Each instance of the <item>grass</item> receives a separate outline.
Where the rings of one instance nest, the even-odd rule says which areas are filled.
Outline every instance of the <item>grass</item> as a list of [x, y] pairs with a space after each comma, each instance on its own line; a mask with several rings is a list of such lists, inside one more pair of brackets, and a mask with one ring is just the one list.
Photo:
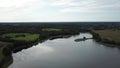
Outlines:
[[111, 41], [113, 41], [117, 43], [120, 43], [120, 30], [97, 30], [99, 31], [95, 31], [95, 33], [98, 33], [102, 39], [107, 39]]
[[[29, 42], [33, 42], [37, 40], [37, 38], [38, 40], [40, 35], [38, 34], [24, 33], [6, 33], [1, 35], [0, 36], [1, 40], [4, 39], [17, 41], [24, 42], [22, 41]], [[3, 59], [5, 63], [6, 64], [2, 65], [3, 68], [6, 68], [10, 63], [11, 65], [12, 60], [10, 56], [6, 56], [3, 54], [4, 48], [8, 47], [8, 45], [9, 47], [11, 43], [4, 42], [0, 42], [0, 63], [2, 63]], [[1, 66], [0, 66], [0, 67], [1, 67]]]
[[[10, 40], [21, 41], [34, 41], [38, 39], [39, 38], [39, 34], [35, 34], [25, 33], [8, 33], [0, 35], [0, 39], [1, 38], [7, 39], [6, 38]], [[3, 50], [7, 45], [8, 47], [8, 43], [6, 43], [0, 42], [0, 61], [4, 58], [3, 54]]]
[[61, 31], [63, 29], [53, 28], [46, 28], [42, 29], [42, 31]]
[[0, 60], [1, 62], [4, 56], [3, 55], [3, 47], [0, 47]]
[[[27, 42], [31, 41], [29, 42], [34, 41], [38, 39], [39, 39], [40, 34], [39, 36], [39, 34], [35, 34], [25, 33], [8, 33], [0, 35], [0, 38], [9, 39], [9, 40], [22, 41], [29, 41]], [[9, 44], [4, 42], [0, 42], [0, 63], [4, 57], [3, 53], [3, 49], [9, 45]]]
[[3, 42], [0, 41], [0, 63], [5, 63], [0, 66], [0, 67], [5, 68], [6, 68], [12, 63], [12, 59], [11, 56], [8, 56], [4, 55], [3, 51], [5, 47], [6, 49], [7, 46], [11, 46], [12, 44], [13, 43]]
[[9, 33], [1, 35], [2, 38], [7, 38], [11, 40], [24, 41], [34, 41], [39, 38], [39, 34], [35, 34], [25, 33]]
[[7, 33], [2, 35], [3, 38], [10, 37], [12, 37], [10, 38], [18, 36], [23, 35], [31, 35], [28, 33]]
[[11, 39], [15, 40], [26, 41], [33, 41], [39, 38], [39, 35], [38, 34], [34, 34], [32, 35], [28, 35], [24, 37], [19, 37], [15, 38], [17, 37]]
[[0, 63], [4, 57], [3, 53], [3, 49], [8, 45], [10, 44], [5, 42], [0, 42]]

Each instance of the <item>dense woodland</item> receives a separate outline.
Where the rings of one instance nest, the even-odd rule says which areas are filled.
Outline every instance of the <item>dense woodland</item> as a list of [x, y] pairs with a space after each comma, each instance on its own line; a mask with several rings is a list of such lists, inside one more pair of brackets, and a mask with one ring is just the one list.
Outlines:
[[81, 23], [83, 22], [79, 23], [81, 22], [67, 23], [58, 23], [60, 22], [56, 23], [38, 23], [35, 22], [31, 23], [1, 23], [0, 26], [0, 33], [4, 33], [8, 32], [6, 33], [11, 32], [26, 32], [35, 33], [39, 33], [43, 32], [42, 29], [45, 28], [54, 28], [63, 29], [63, 31], [69, 31], [67, 32], [71, 31], [75, 31], [73, 32], [78, 31], [88, 31], [92, 29], [96, 30], [109, 29], [120, 29], [120, 23], [118, 22], [109, 22], [111, 23], [103, 22], [96, 22], [92, 23], [88, 22], [85, 22]]

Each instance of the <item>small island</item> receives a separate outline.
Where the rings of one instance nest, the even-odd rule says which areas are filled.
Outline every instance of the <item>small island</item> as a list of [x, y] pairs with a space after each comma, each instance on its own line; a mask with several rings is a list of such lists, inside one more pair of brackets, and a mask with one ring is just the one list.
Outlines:
[[83, 38], [79, 38], [74, 40], [76, 42], [84, 41], [89, 39], [93, 39], [92, 38], [88, 38], [84, 37]]

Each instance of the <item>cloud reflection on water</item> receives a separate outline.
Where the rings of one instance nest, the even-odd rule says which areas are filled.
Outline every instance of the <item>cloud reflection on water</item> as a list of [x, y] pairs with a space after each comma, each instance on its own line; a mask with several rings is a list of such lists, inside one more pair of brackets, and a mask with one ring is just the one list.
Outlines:
[[[13, 54], [13, 55], [17, 60], [16, 61], [29, 60], [33, 60], [29, 58], [31, 57], [32, 58], [37, 58], [41, 56], [55, 51], [54, 50], [53, 48], [49, 46], [43, 45], [40, 43], [36, 46], [33, 46], [33, 47], [29, 49], [23, 50], [20, 52]], [[22, 57], [19, 57], [20, 56]]]

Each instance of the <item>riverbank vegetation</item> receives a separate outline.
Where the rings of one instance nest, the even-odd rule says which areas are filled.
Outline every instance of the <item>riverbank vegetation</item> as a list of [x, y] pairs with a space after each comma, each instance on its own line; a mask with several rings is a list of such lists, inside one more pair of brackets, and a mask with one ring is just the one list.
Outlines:
[[10, 51], [8, 47], [12, 46], [12, 43], [4, 42], [0, 42], [0, 68], [7, 68], [7, 66], [9, 66], [13, 61], [11, 54], [11, 49]]
[[[26, 47], [26, 46], [31, 44], [37, 41], [38, 40], [40, 35], [38, 34], [23, 33], [4, 33], [6, 34], [1, 34], [0, 36], [0, 40], [5, 42], [0, 42], [0, 65], [1, 67], [0, 68], [3, 68], [9, 65], [10, 64], [12, 64], [8, 62], [12, 62], [12, 58], [11, 55], [12, 53], [10, 52], [14, 51], [12, 50], [17, 51], [21, 49], [21, 47]], [[10, 44], [11, 42], [11, 46]]]
[[106, 43], [116, 44], [120, 44], [120, 30], [97, 30], [93, 31], [94, 38], [99, 41]]

